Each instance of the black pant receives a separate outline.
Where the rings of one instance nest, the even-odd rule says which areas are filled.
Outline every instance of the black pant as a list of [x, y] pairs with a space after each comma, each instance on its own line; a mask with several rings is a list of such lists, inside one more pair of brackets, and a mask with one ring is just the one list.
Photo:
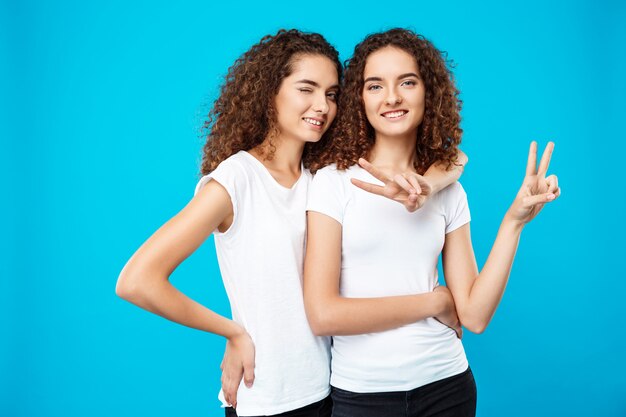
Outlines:
[[[330, 417], [332, 409], [332, 401], [330, 395], [326, 398], [317, 402], [298, 409], [274, 415], [276, 417]], [[224, 409], [226, 417], [237, 417], [236, 411], [231, 406]]]
[[331, 417], [474, 417], [476, 412], [476, 387], [472, 372], [469, 368], [465, 372], [448, 378], [443, 379], [409, 391], [370, 393], [356, 393], [332, 387], [333, 412]]

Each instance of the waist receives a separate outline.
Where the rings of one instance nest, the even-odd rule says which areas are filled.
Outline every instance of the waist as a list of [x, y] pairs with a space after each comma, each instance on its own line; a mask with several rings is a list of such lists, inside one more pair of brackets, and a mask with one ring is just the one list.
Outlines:
[[374, 392], [407, 391], [465, 370], [468, 365], [463, 346], [453, 330], [433, 319], [428, 319], [410, 325], [384, 332], [352, 336], [333, 336], [331, 385], [353, 392]]

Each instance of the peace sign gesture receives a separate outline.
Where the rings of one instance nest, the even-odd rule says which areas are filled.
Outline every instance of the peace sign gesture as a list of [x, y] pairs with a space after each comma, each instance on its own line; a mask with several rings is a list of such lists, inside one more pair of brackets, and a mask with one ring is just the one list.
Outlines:
[[546, 176], [554, 146], [553, 142], [548, 143], [543, 153], [538, 169], [536, 168], [537, 154], [537, 144], [534, 140], [530, 146], [526, 171], [526, 175], [522, 185], [516, 197], [508, 211], [508, 215], [514, 220], [525, 224], [531, 221], [541, 210], [546, 203], [553, 201], [560, 196], [560, 189], [558, 186], [558, 178], [554, 175]]
[[355, 178], [351, 178], [352, 184], [368, 192], [389, 198], [404, 205], [409, 212], [413, 212], [423, 206], [432, 192], [432, 188], [426, 179], [421, 175], [411, 172], [396, 175], [392, 178], [388, 177], [366, 160], [361, 157], [358, 162], [361, 167], [377, 179], [384, 183], [384, 186], [374, 184], [360, 180]]

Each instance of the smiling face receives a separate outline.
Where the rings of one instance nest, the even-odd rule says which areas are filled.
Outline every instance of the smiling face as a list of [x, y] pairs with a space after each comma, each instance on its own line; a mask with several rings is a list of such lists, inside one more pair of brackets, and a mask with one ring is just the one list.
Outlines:
[[400, 136], [416, 140], [417, 130], [423, 119], [425, 106], [425, 88], [420, 76], [416, 60], [413, 56], [401, 49], [391, 46], [387, 46], [372, 53], [367, 59], [364, 71], [364, 85], [362, 95], [367, 119], [375, 131], [377, 136], [394, 137]]
[[337, 105], [336, 101], [339, 88], [337, 70], [335, 65], [329, 58], [319, 55], [301, 55], [293, 58], [291, 74], [283, 80], [275, 99], [275, 106], [277, 117], [277, 124], [281, 140], [293, 140], [303, 142], [318, 142], [334, 120], [337, 110]]

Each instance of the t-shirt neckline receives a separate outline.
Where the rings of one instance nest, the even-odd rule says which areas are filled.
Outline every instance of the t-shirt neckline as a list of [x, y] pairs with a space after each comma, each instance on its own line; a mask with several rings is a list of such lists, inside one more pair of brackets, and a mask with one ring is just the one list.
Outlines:
[[303, 164], [301, 161], [301, 173], [297, 180], [293, 183], [291, 187], [287, 187], [279, 183], [273, 176], [269, 171], [266, 166], [253, 155], [247, 151], [243, 150], [239, 152], [241, 152], [251, 159], [256, 166], [268, 177], [275, 186], [283, 190], [287, 191], [291, 191], [295, 190], [298, 185], [305, 174], [305, 169]]

